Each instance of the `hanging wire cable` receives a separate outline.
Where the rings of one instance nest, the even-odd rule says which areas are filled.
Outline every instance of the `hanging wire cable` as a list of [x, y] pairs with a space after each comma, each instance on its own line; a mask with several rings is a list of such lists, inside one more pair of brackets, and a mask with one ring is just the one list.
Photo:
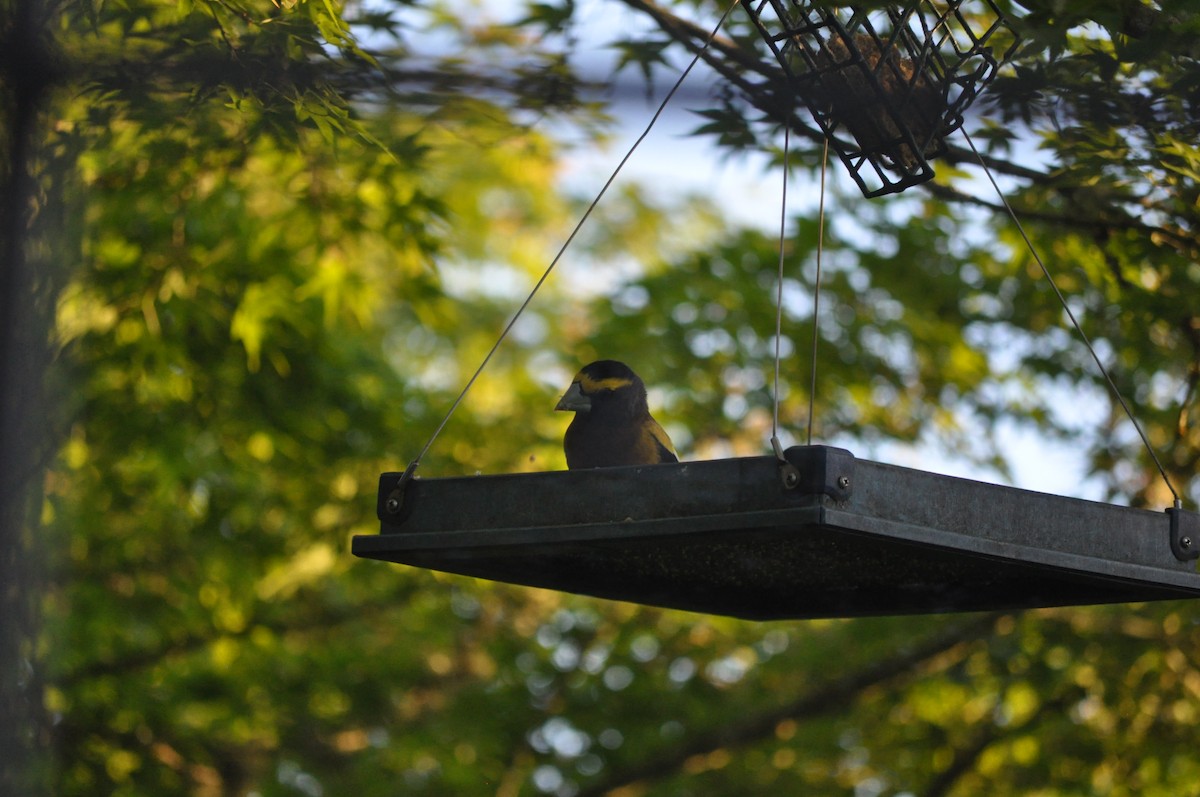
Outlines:
[[783, 288], [786, 230], [787, 195], [789, 172], [790, 140], [790, 128], [784, 125], [783, 167], [782, 190], [778, 247], [778, 267], [776, 291], [776, 308], [774, 352], [773, 418], [771, 444], [777, 459], [782, 462], [786, 461], [778, 434], [780, 401], [779, 397], [783, 300]]
[[[640, 144], [648, 135], [671, 100], [711, 43], [739, 0], [733, 0], [722, 15], [704, 42], [663, 99], [643, 131], [632, 144], [589, 205], [530, 292], [511, 318], [417, 456], [408, 466], [397, 483], [396, 491], [400, 490], [413, 475], [420, 462], [449, 421], [507, 336], [547, 279], [592, 213]], [[398, 499], [393, 493], [393, 499]]]
[[819, 325], [818, 324], [821, 286], [826, 185], [826, 176], [828, 159], [829, 139], [825, 137], [821, 167], [818, 219], [818, 234], [816, 256], [816, 272], [814, 288], [811, 370], [811, 379], [809, 395], [807, 430], [807, 445], [811, 446], [813, 438], [815, 396], [817, 383]]
[[1146, 434], [1097, 353], [1092, 343], [1075, 316], [1049, 270], [1036, 250], [1029, 236], [1004, 195], [982, 156], [964, 127], [962, 133], [992, 186], [1045, 278], [1053, 290], [1075, 330], [1083, 341], [1090, 354], [1127, 417], [1134, 427], [1173, 498], [1175, 506], [1179, 507], [1181, 503], [1180, 497]]

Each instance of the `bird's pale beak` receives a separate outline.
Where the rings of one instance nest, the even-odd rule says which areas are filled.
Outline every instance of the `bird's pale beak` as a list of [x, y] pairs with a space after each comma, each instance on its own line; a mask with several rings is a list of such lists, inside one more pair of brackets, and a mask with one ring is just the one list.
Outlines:
[[591, 404], [590, 399], [583, 393], [579, 382], [573, 382], [566, 393], [562, 396], [554, 409], [558, 411], [566, 411], [587, 412], [591, 410]]

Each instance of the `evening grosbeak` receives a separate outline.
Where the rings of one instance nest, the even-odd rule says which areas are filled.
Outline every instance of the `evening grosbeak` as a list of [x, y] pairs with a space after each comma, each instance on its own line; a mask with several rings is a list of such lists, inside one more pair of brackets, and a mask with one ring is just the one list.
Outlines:
[[600, 360], [585, 366], [574, 378], [569, 388], [554, 409], [561, 411], [572, 411], [576, 413], [565, 434], [564, 448], [569, 469], [673, 463], [678, 460], [668, 435], [649, 413], [645, 384], [626, 364], [611, 360]]

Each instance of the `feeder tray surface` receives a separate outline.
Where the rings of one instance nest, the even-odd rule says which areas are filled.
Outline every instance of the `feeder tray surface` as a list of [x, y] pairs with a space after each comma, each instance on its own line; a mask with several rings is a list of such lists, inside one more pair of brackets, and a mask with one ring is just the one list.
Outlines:
[[[382, 533], [353, 537], [353, 554], [487, 579], [673, 608], [754, 619], [804, 618], [929, 613], [1200, 597], [1200, 573], [1172, 553], [1169, 515], [986, 484], [857, 459], [845, 450], [820, 446], [790, 448], [785, 455], [800, 477], [794, 490], [783, 487], [779, 462], [771, 456], [637, 467], [409, 481], [397, 514], [386, 509], [401, 474], [382, 474], [378, 506]], [[1200, 541], [1200, 515], [1177, 512], [1187, 534]]]

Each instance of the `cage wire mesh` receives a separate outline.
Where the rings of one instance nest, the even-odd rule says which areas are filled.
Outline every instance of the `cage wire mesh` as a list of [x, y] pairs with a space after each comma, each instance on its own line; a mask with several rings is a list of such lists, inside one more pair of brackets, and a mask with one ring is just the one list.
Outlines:
[[1019, 44], [1017, 35], [993, 0], [926, 0], [882, 8], [836, 7], [814, 0], [742, 0], [742, 4], [783, 71], [789, 92], [804, 103], [866, 197], [899, 192], [934, 177], [929, 161], [945, 152], [945, 138], [963, 124], [963, 114]]

